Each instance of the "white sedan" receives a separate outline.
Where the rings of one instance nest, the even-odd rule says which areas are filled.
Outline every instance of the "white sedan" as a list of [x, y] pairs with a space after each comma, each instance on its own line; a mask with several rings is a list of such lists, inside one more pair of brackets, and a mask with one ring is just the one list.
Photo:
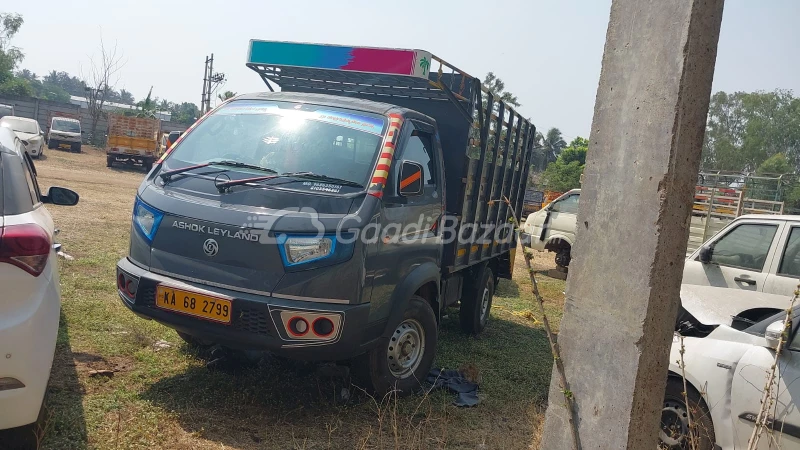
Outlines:
[[26, 152], [20, 139], [9, 129], [0, 127], [0, 198], [4, 200], [0, 204], [0, 285], [3, 289], [0, 302], [0, 448], [21, 446], [27, 448], [27, 443], [15, 444], [15, 440], [32, 439], [31, 424], [37, 422], [47, 385], [53, 360], [60, 315], [60, 294], [54, 223], [44, 204], [73, 205], [78, 202], [78, 194], [68, 189], [51, 187], [46, 196], [40, 192], [32, 159]]
[[12, 116], [5, 116], [0, 119], [0, 127], [11, 129], [22, 142], [27, 153], [34, 158], [38, 158], [43, 154], [44, 148], [44, 135], [37, 121], [34, 119]]
[[[782, 330], [785, 312], [781, 312], [741, 330], [725, 325], [704, 325], [688, 312], [692, 308], [684, 306], [677, 328], [683, 339], [685, 369], [681, 371], [681, 340], [677, 333], [673, 340], [669, 365], [669, 374], [662, 413], [659, 448], [712, 450], [717, 449], [728, 450], [748, 448], [748, 444], [760, 406], [768, 371], [775, 361], [775, 349]], [[769, 413], [769, 421], [773, 427], [764, 431], [757, 448], [800, 449], [800, 411], [797, 407], [800, 396], [800, 344], [800, 308], [795, 308], [789, 338], [778, 358], [774, 392], [778, 396]], [[688, 442], [689, 418], [699, 446], [691, 447]], [[687, 395], [691, 408], [687, 408], [681, 375], [684, 371], [687, 384]], [[790, 297], [775, 296], [783, 299], [785, 306], [789, 307]]]

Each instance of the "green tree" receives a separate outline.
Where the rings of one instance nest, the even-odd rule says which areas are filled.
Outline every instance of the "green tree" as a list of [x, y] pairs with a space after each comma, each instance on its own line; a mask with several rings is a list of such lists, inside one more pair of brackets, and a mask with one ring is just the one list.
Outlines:
[[761, 176], [770, 175], [780, 175], [792, 173], [794, 170], [789, 162], [783, 153], [777, 153], [760, 164], [756, 171], [757, 175]]
[[171, 114], [171, 121], [187, 125], [191, 125], [200, 115], [199, 108], [195, 103], [185, 102], [180, 104], [172, 104], [172, 106], [169, 110]]
[[7, 13], [0, 13], [0, 94], [9, 95], [27, 96], [32, 94], [32, 89], [28, 80], [16, 77], [14, 71], [20, 61], [24, 58], [24, 54], [17, 47], [11, 46], [10, 41], [19, 30], [24, 22], [23, 18], [19, 14]]
[[561, 192], [580, 187], [580, 179], [585, 167], [586, 157], [588, 150], [588, 140], [581, 137], [576, 137], [571, 143], [562, 150], [556, 160], [548, 165], [542, 176], [542, 182], [548, 189]]
[[234, 92], [229, 90], [217, 95], [220, 101], [224, 101], [234, 97], [238, 94]]
[[756, 170], [764, 161], [781, 152], [792, 167], [797, 167], [800, 162], [800, 99], [794, 97], [792, 91], [779, 89], [772, 92], [737, 92], [730, 94], [723, 92], [716, 92], [711, 98], [702, 157], [702, 167], [707, 170], [724, 170], [750, 172]]
[[119, 91], [120, 97], [120, 102], [124, 104], [132, 105], [135, 104], [135, 100], [133, 96], [130, 92], [123, 88]]

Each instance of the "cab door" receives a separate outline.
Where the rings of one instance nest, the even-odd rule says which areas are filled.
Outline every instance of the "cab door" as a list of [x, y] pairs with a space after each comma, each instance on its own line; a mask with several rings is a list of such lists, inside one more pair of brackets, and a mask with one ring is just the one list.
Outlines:
[[[441, 237], [438, 231], [438, 223], [443, 210], [443, 174], [440, 169], [441, 153], [434, 135], [435, 129], [431, 124], [412, 120], [406, 122], [401, 133], [400, 152], [396, 152], [384, 192], [382, 209], [378, 220], [379, 228], [377, 236], [367, 234], [366, 238], [376, 238], [377, 255], [369, 260], [374, 276], [372, 295], [373, 309], [379, 309], [378, 317], [388, 313], [391, 307], [390, 300], [395, 289], [411, 271], [422, 264], [431, 263], [439, 266], [441, 259]], [[407, 186], [411, 179], [419, 183], [419, 193], [411, 195], [401, 195], [399, 186]], [[403, 169], [406, 162], [421, 166], [421, 172], [418, 177], [404, 174]]]
[[781, 295], [791, 296], [800, 282], [800, 224], [792, 224], [787, 222], [783, 238], [778, 243], [773, 262], [772, 269], [767, 275], [764, 292]]
[[781, 221], [745, 220], [738, 222], [710, 240], [703, 246], [714, 246], [710, 262], [702, 263], [699, 259], [699, 251], [693, 259], [685, 261], [683, 284], [706, 285], [756, 291], [763, 291], [776, 252], [775, 247], [783, 225]]

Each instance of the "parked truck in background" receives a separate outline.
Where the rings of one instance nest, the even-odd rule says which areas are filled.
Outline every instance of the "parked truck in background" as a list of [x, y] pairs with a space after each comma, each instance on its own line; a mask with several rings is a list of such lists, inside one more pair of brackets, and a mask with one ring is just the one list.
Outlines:
[[108, 128], [106, 148], [107, 158], [107, 167], [112, 167], [114, 163], [121, 163], [129, 165], [139, 164], [149, 172], [158, 157], [160, 130], [160, 119], [123, 116], [118, 114], [109, 114], [108, 121]]
[[238, 96], [209, 112], [183, 135], [139, 186], [135, 201], [129, 255], [118, 262], [116, 283], [122, 303], [136, 314], [174, 328], [190, 345], [266, 350], [291, 358], [326, 361], [349, 361], [356, 374], [382, 394], [396, 389], [405, 395], [417, 389], [434, 362], [439, 325], [446, 307], [460, 304], [459, 320], [464, 333], [477, 334], [486, 326], [497, 281], [513, 277], [516, 242], [510, 217], [521, 213], [536, 128], [473, 77], [425, 51], [251, 41], [248, 65], [264, 79], [281, 86], [281, 92]]
[[82, 136], [83, 134], [80, 121], [78, 117], [70, 117], [60, 114], [51, 116], [48, 126], [47, 141], [49, 149], [62, 149], [80, 153], [82, 144]]

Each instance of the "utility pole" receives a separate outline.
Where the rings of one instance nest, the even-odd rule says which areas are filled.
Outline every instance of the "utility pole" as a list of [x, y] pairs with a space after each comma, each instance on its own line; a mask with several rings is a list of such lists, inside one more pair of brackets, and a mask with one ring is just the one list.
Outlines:
[[213, 64], [214, 56], [213, 53], [211, 55], [206, 57], [205, 64], [203, 82], [203, 87], [200, 106], [200, 111], [201, 115], [211, 110], [211, 103], [210, 103], [213, 93], [220, 83], [225, 82], [225, 74], [219, 72], [215, 73], [213, 70]]

